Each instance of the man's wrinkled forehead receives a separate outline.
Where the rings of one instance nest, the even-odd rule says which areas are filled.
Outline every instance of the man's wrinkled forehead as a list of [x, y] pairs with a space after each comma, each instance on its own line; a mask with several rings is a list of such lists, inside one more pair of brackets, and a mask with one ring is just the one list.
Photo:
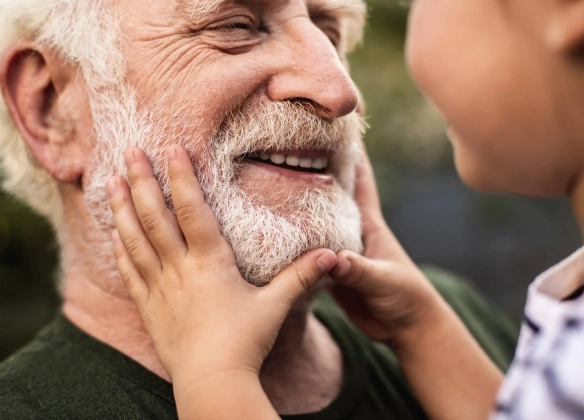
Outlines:
[[[358, 25], [362, 27], [364, 23], [364, 5], [363, 0], [305, 0], [308, 8], [311, 13], [328, 14], [340, 19], [347, 19]], [[292, 0], [177, 0], [179, 9], [185, 11], [194, 18], [201, 17], [214, 12], [226, 5], [231, 4], [253, 4], [270, 3], [272, 6], [280, 2], [282, 7]]]
[[194, 17], [201, 16], [212, 13], [218, 9], [219, 7], [227, 2], [227, 0], [177, 0], [177, 9], [186, 11]]

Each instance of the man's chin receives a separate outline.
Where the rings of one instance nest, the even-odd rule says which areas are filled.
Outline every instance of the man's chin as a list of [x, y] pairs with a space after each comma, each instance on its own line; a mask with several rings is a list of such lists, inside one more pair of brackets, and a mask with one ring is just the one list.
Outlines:
[[301, 255], [315, 249], [325, 248], [337, 252], [345, 248], [359, 253], [362, 247], [360, 219], [357, 205], [339, 188], [340, 195], [324, 194], [318, 190], [308, 190], [303, 194], [293, 197], [276, 210], [268, 206], [242, 202], [236, 199], [232, 200], [229, 213], [223, 212], [218, 218], [225, 237], [231, 245], [243, 277], [249, 282], [257, 286], [264, 286], [272, 281], [274, 277]]

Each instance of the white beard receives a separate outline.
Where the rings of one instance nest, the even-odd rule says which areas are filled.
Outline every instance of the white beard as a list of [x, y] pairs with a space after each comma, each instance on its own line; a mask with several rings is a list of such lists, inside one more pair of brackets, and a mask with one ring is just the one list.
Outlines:
[[[138, 113], [133, 99], [115, 100], [117, 92], [102, 93], [93, 103], [95, 134], [98, 140], [88, 174], [86, 190], [86, 203], [105, 233], [111, 230], [112, 220], [104, 185], [112, 175], [126, 174], [122, 151], [133, 146], [142, 148], [148, 156], [169, 207], [173, 209], [167, 172], [166, 150], [170, 144], [181, 144], [193, 155], [199, 156], [194, 168], [206, 200], [216, 216], [223, 235], [231, 246], [242, 275], [249, 283], [259, 286], [266, 285], [283, 269], [304, 253], [317, 248], [327, 248], [336, 252], [345, 248], [359, 253], [362, 249], [360, 214], [352, 196], [361, 135], [363, 127], [361, 120], [354, 114], [330, 122], [317, 117], [300, 106], [286, 102], [271, 103], [247, 102], [225, 119], [208, 141], [192, 137], [196, 127], [185, 115], [197, 116], [192, 107], [184, 106], [174, 112], [174, 118], [164, 117], [162, 113], [151, 110], [147, 113]], [[266, 206], [260, 194], [250, 195], [238, 185], [238, 173], [241, 167], [240, 157], [246, 153], [261, 150], [288, 150], [322, 148], [336, 152], [329, 168], [338, 182], [328, 191], [311, 188], [291, 195], [276, 207]]]

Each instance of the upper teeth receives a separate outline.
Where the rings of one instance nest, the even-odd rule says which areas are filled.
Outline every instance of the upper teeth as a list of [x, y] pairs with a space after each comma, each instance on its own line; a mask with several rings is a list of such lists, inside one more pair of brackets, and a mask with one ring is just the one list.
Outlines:
[[273, 154], [263, 153], [258, 155], [260, 159], [265, 161], [269, 160], [273, 163], [279, 165], [286, 163], [289, 167], [290, 166], [294, 167], [299, 166], [303, 168], [311, 168], [321, 170], [328, 166], [328, 158], [302, 158], [297, 156], [280, 154]]

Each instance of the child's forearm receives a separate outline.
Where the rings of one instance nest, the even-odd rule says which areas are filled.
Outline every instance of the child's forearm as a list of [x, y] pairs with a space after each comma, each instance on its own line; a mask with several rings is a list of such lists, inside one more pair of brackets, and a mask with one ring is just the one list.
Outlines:
[[400, 361], [403, 370], [417, 398], [431, 419], [486, 419], [493, 406], [497, 391], [503, 380], [503, 374], [483, 351], [451, 308], [444, 303], [437, 311], [432, 322], [411, 331], [397, 343], [392, 343], [392, 347]]
[[226, 372], [216, 374], [206, 379], [191, 384], [187, 381], [180, 381], [173, 383], [178, 415], [181, 420], [222, 420], [226, 419], [257, 420], [274, 420], [280, 418], [270, 402], [262, 388], [257, 374], [250, 372]]

